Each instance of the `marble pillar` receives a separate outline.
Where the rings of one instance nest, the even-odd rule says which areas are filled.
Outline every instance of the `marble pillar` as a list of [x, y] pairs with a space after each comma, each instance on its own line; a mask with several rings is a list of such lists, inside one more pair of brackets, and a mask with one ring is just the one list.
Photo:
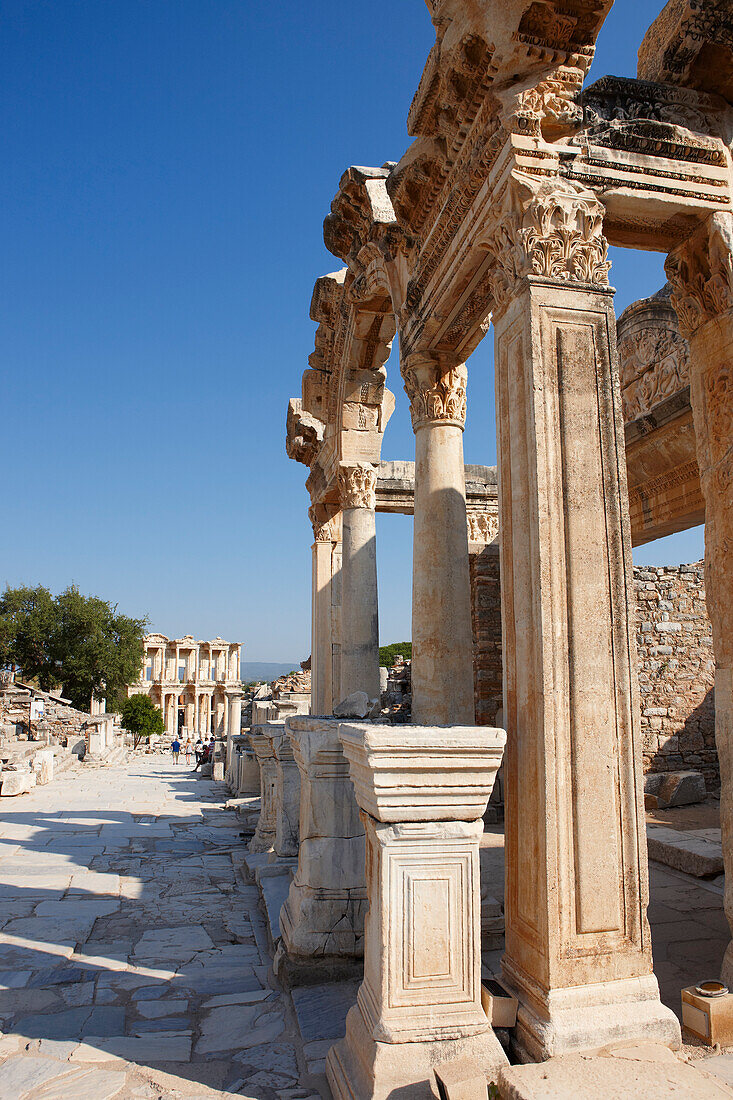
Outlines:
[[225, 772], [228, 781], [233, 774], [234, 756], [234, 738], [240, 736], [241, 730], [241, 712], [242, 692], [236, 691], [230, 691], [226, 693], [229, 709], [229, 716], [228, 731], [226, 741], [226, 749]]
[[346, 1036], [328, 1051], [325, 1072], [335, 1100], [384, 1100], [397, 1095], [413, 1100], [432, 1100], [433, 1068], [464, 1056], [473, 1059], [490, 1080], [507, 1060], [481, 1006], [480, 878], [479, 843], [483, 830], [482, 818], [502, 756], [505, 731], [487, 727], [397, 727], [344, 722], [339, 731], [366, 829], [368, 910], [365, 927], [364, 980], [346, 1022]]
[[333, 698], [340, 690], [340, 684], [334, 684], [333, 671], [333, 618], [332, 611], [334, 578], [335, 546], [340, 539], [341, 526], [340, 515], [325, 507], [313, 505], [309, 511], [313, 527], [314, 541], [312, 548], [312, 583], [311, 712], [315, 715], [329, 715], [340, 698]]
[[366, 900], [364, 857], [364, 832], [349, 775], [349, 770], [338, 735], [340, 720], [307, 716], [292, 716], [285, 721], [301, 780], [298, 864], [288, 896], [280, 915], [282, 939], [275, 961], [277, 975], [290, 985], [311, 984], [351, 976], [360, 973]]
[[612, 1041], [646, 1039], [679, 1045], [678, 1018], [660, 1003], [647, 918], [648, 891], [638, 692], [635, 669], [634, 604], [623, 429], [611, 288], [607, 284], [606, 242], [601, 233], [603, 209], [593, 196], [568, 183], [533, 183], [521, 224], [509, 219], [496, 250], [500, 262], [515, 265], [496, 278], [495, 371], [499, 459], [505, 719], [508, 737], [504, 768], [506, 819], [506, 946], [502, 976], [521, 1002], [514, 1037], [519, 1059], [537, 1061], [570, 1051], [597, 1048]]
[[336, 703], [355, 691], [365, 691], [370, 699], [379, 697], [379, 646], [375, 516], [377, 471], [373, 465], [362, 463], [352, 466], [342, 466], [339, 470], [339, 485], [342, 509], [341, 664], [340, 697]]
[[270, 734], [283, 731], [284, 723], [274, 721], [251, 727], [250, 740], [260, 769], [260, 814], [254, 835], [248, 848], [253, 853], [269, 851], [273, 846], [275, 835], [275, 794], [277, 778], [276, 762]]
[[419, 725], [474, 724], [473, 646], [462, 433], [466, 411], [466, 366], [442, 353], [412, 353], [402, 361], [402, 372], [410, 404], [416, 447], [413, 553], [412, 674], [412, 722]]
[[299, 841], [299, 824], [301, 781], [299, 769], [294, 757], [286, 719], [282, 731], [271, 735], [271, 740], [276, 763], [275, 808], [275, 825], [274, 854], [281, 860], [287, 860], [297, 864]]
[[[721, 777], [720, 815], [725, 875], [724, 907], [729, 924], [733, 931], [733, 215], [716, 212], [690, 239], [668, 256], [666, 268], [673, 289], [672, 302], [678, 314], [682, 334], [688, 339], [690, 354], [690, 397], [694, 422], [698, 465], [705, 504], [705, 560], [706, 598], [712, 629], [715, 664], [715, 731]], [[733, 941], [726, 950], [721, 975], [725, 983], [733, 986]]]

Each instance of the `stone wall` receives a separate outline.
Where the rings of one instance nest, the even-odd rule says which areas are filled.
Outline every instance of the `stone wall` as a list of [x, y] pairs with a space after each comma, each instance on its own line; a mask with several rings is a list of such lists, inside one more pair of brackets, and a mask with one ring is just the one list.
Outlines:
[[637, 639], [639, 662], [644, 765], [644, 772], [695, 770], [703, 774], [709, 792], [716, 792], [721, 785], [714, 733], [714, 664], [710, 623], [706, 611], [703, 563], [689, 565], [636, 568], [634, 574], [637, 609]]
[[493, 542], [486, 545], [470, 542], [469, 547], [473, 641], [474, 645], [474, 689], [476, 721], [479, 725], [494, 725], [497, 712], [502, 706], [502, 645], [499, 552], [498, 544]]
[[[702, 562], [674, 567], [634, 568], [637, 607], [637, 633], [643, 741], [644, 772], [694, 770], [703, 773], [709, 793], [718, 791], [720, 785], [719, 768], [714, 735], [714, 665], [710, 624], [705, 604], [704, 571]], [[502, 704], [502, 664], [499, 556], [497, 544], [470, 544], [471, 591], [474, 645], [474, 675], [477, 724], [492, 725]]]
[[0, 688], [0, 725], [7, 737], [14, 738], [21, 728], [27, 732], [30, 698], [41, 699], [44, 705], [43, 715], [32, 723], [33, 734], [36, 740], [54, 742], [58, 744], [76, 743], [85, 738], [86, 727], [91, 717], [89, 713], [77, 710], [69, 702], [49, 693], [15, 682]]

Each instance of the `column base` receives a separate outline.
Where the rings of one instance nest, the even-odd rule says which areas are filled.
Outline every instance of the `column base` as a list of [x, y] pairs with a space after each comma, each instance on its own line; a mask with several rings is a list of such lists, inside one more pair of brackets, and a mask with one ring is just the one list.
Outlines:
[[385, 1100], [397, 1096], [402, 1100], [433, 1100], [437, 1095], [433, 1071], [435, 1066], [462, 1057], [473, 1058], [486, 1073], [487, 1081], [495, 1081], [500, 1067], [507, 1065], [508, 1060], [495, 1034], [488, 1026], [486, 1032], [458, 1039], [400, 1043], [385, 1043], [374, 1040], [365, 1023], [360, 1007], [356, 1004], [347, 1014], [346, 1035], [331, 1048], [326, 1059], [326, 1076], [335, 1100]]
[[273, 849], [275, 838], [275, 828], [269, 828], [261, 829], [258, 823], [255, 833], [250, 842], [248, 850], [252, 853], [264, 853]]
[[505, 957], [502, 963], [504, 984], [519, 1000], [517, 1022], [512, 1039], [512, 1048], [520, 1062], [540, 1062], [555, 1056], [582, 1051], [593, 1051], [613, 1043], [633, 1040], [659, 1042], [674, 1049], [681, 1046], [680, 1025], [676, 1015], [660, 1002], [657, 979], [653, 974], [544, 992]]
[[359, 978], [363, 977], [364, 917], [367, 901], [361, 892], [354, 896], [339, 894], [333, 891], [319, 890], [299, 884], [296, 878], [291, 884], [289, 893], [280, 913], [282, 944], [276, 963], [276, 973], [288, 986], [315, 984], [322, 982]]

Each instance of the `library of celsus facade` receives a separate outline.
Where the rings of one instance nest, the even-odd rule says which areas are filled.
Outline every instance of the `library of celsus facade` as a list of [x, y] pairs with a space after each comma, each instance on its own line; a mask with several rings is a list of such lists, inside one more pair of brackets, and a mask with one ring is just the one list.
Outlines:
[[[706, 591], [715, 653], [715, 714], [729, 921], [733, 919], [733, 238], [731, 151], [733, 136], [733, 26], [729, 5], [711, 0], [672, 0], [640, 44], [638, 79], [607, 77], [583, 86], [611, 0], [426, 0], [437, 34], [407, 120], [413, 141], [399, 162], [344, 172], [324, 225], [325, 245], [346, 266], [316, 281], [310, 315], [318, 324], [316, 347], [288, 415], [288, 454], [307, 465], [313, 532], [313, 715], [324, 714], [353, 691], [379, 695], [375, 511], [379, 508], [383, 436], [394, 405], [384, 369], [395, 334], [415, 433], [413, 598], [412, 731], [347, 721], [339, 732], [366, 830], [369, 911], [365, 931], [365, 979], [342, 1041], [330, 1053], [326, 1069], [335, 1097], [386, 1096], [392, 1086], [425, 1080], [425, 1067], [465, 1051], [495, 1070], [504, 1057], [477, 1010], [476, 824], [491, 790], [504, 733], [475, 723], [469, 534], [493, 541], [497, 508], [468, 516], [462, 438], [469, 388], [466, 360], [493, 327], [498, 455], [498, 504], [504, 689], [506, 842], [506, 944], [502, 979], [519, 1000], [516, 1053], [530, 1062], [629, 1038], [679, 1045], [679, 1022], [660, 1002], [651, 957], [631, 546], [706, 520]], [[671, 293], [664, 315], [673, 320], [664, 356], [626, 372], [622, 399], [608, 244], [664, 252]], [[644, 317], [630, 317], [623, 337], [642, 355]], [[679, 339], [685, 341], [684, 378], [671, 369]], [[733, 953], [728, 950], [722, 978], [733, 982]]]
[[240, 676], [241, 644], [227, 642], [218, 637], [210, 641], [195, 641], [191, 635], [172, 640], [158, 632], [144, 638], [145, 653], [139, 682], [128, 689], [129, 694], [147, 694], [162, 711], [166, 730], [170, 736], [176, 733], [205, 738], [216, 735], [239, 734], [238, 716], [241, 712], [241, 687]]

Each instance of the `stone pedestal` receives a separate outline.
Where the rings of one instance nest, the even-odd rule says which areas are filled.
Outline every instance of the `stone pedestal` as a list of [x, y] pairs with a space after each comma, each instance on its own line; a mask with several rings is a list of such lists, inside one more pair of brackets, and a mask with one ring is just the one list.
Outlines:
[[[570, 274], [567, 281], [529, 276], [518, 281], [494, 318], [496, 333], [496, 403], [498, 420], [504, 673], [508, 741], [504, 773], [506, 816], [506, 951], [503, 961], [504, 981], [520, 1001], [515, 1038], [519, 1058], [536, 1061], [574, 1050], [594, 1049], [616, 1040], [649, 1038], [678, 1046], [679, 1022], [660, 1002], [646, 914], [648, 894], [638, 694], [634, 661], [633, 595], [622, 419], [611, 288], [577, 283]], [[541, 193], [524, 220], [553, 234], [556, 221], [576, 233], [575, 273], [582, 254], [603, 273], [600, 203], [559, 186], [558, 195]]]
[[229, 710], [227, 728], [225, 771], [228, 780], [231, 771], [234, 753], [234, 739], [239, 737], [241, 733], [241, 707], [243, 692], [230, 689], [227, 693], [227, 702]]
[[[688, 241], [668, 257], [666, 268], [673, 290], [672, 301], [678, 314], [682, 334], [688, 339], [690, 352], [690, 394], [702, 491], [705, 501], [705, 572], [707, 604], [711, 622], [715, 660], [715, 730], [721, 777], [721, 834], [726, 875], [724, 903], [727, 919], [733, 931], [733, 215], [716, 212]], [[721, 977], [730, 986], [733, 982], [733, 942], [726, 950]]]
[[253, 751], [242, 745], [235, 757], [237, 772], [237, 781], [236, 790], [239, 795], [256, 795], [260, 793], [260, 773], [256, 756]]
[[275, 829], [274, 854], [280, 859], [297, 864], [299, 844], [299, 821], [301, 785], [299, 768], [294, 758], [292, 746], [288, 735], [286, 722], [283, 732], [270, 736], [276, 763], [275, 808]]
[[483, 830], [482, 817], [502, 755], [505, 731], [486, 727], [395, 727], [343, 723], [340, 735], [366, 828], [368, 908], [365, 930], [364, 978], [355, 1005], [347, 1015], [346, 1036], [328, 1052], [325, 1071], [335, 1100], [383, 1100], [398, 1095], [406, 1100], [432, 1099], [433, 1067], [463, 1056], [474, 1059], [490, 1080], [507, 1060], [480, 1004], [480, 900], [479, 841]]
[[349, 775], [349, 769], [338, 737], [339, 721], [334, 719], [297, 716], [288, 719], [286, 725], [301, 778], [298, 866], [280, 917], [282, 941], [275, 963], [277, 975], [291, 985], [308, 984], [358, 975], [361, 969], [366, 894], [364, 860], [364, 832]]
[[276, 827], [276, 799], [275, 794], [277, 779], [277, 767], [273, 749], [271, 735], [275, 733], [280, 734], [284, 729], [284, 723], [272, 722], [252, 727], [250, 739], [259, 767], [260, 775], [260, 814], [254, 836], [250, 842], [249, 849], [252, 853], [269, 851], [273, 847]]
[[411, 405], [412, 422], [416, 437], [413, 558], [412, 663], [412, 722], [421, 725], [443, 724], [472, 725], [474, 720], [473, 638], [472, 633], [469, 565], [462, 437], [466, 411], [466, 368], [461, 362], [438, 353], [413, 353], [403, 360], [402, 371]]
[[357, 691], [365, 691], [370, 699], [379, 697], [379, 644], [375, 517], [377, 473], [375, 467], [367, 464], [340, 468], [339, 475], [342, 509], [341, 665], [340, 696], [336, 703]]

